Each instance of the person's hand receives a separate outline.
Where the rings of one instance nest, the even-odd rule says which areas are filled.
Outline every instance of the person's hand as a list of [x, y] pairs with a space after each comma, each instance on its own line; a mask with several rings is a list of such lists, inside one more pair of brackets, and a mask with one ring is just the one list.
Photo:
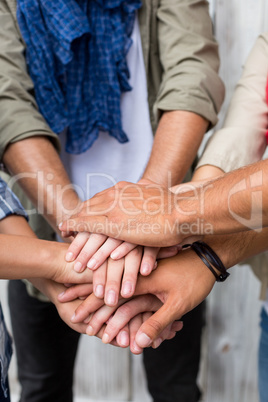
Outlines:
[[[88, 335], [101, 337], [104, 343], [112, 343], [116, 341], [116, 344], [122, 347], [130, 347], [131, 352], [135, 354], [141, 354], [143, 349], [139, 347], [135, 341], [136, 334], [142, 324], [151, 317], [154, 311], [160, 308], [162, 304], [159, 299], [151, 295], [138, 296], [128, 301], [120, 300], [118, 306], [112, 307], [104, 305], [102, 300], [98, 299], [96, 299], [94, 294], [96, 311], [83, 319], [83, 324], [87, 325], [86, 332]], [[58, 296], [59, 301], [63, 303], [70, 303], [78, 297], [83, 299], [88, 293], [88, 285], [78, 285], [69, 288]], [[163, 340], [174, 338], [176, 332], [182, 329], [183, 323], [177, 321], [169, 324], [160, 334], [158, 338], [152, 343], [152, 347], [156, 348], [161, 344]], [[71, 319], [75, 323], [77, 319], [74, 314]]]
[[67, 284], [77, 284], [86, 283], [90, 284], [92, 293], [93, 274], [91, 270], [86, 270], [83, 272], [79, 273], [74, 270], [74, 262], [66, 262], [64, 258], [66, 251], [67, 245], [63, 243], [51, 242], [41, 241], [44, 243], [43, 250], [47, 249], [43, 255], [43, 257], [50, 263], [46, 263], [46, 268], [42, 274], [43, 277], [49, 279], [58, 283]]
[[[66, 303], [59, 302], [58, 297], [58, 293], [64, 293], [66, 287], [62, 284], [57, 283], [51, 280], [37, 278], [39, 279], [32, 280], [33, 284], [47, 296], [57, 309], [58, 313], [61, 318], [69, 327], [78, 332], [82, 334], [86, 334], [87, 323], [73, 323], [71, 319], [74, 312], [81, 302], [81, 300], [77, 299], [73, 299]], [[121, 337], [121, 332], [119, 329], [118, 334], [119, 344], [115, 338], [109, 343], [115, 346], [126, 347], [121, 343], [121, 339], [124, 339], [124, 333]], [[94, 335], [99, 338], [102, 339], [105, 328], [104, 324], [103, 327]], [[124, 330], [129, 332], [128, 326], [125, 326]], [[135, 336], [136, 332], [132, 334], [130, 331], [131, 336]]]
[[[158, 298], [152, 295], [145, 295], [141, 296], [137, 296], [121, 305], [122, 306], [110, 307], [105, 305], [95, 312], [87, 321], [88, 325], [86, 331], [88, 335], [94, 335], [100, 331], [104, 323], [107, 323], [101, 340], [105, 343], [110, 343], [115, 339], [120, 343], [120, 339], [123, 335], [123, 330], [128, 323], [130, 331], [130, 339], [129, 344], [131, 352], [135, 354], [141, 353], [142, 349], [136, 344], [135, 339], [136, 334], [143, 322], [145, 322], [150, 318], [152, 314], [160, 308], [162, 304]], [[164, 340], [173, 338], [177, 331], [181, 330], [183, 325], [182, 322], [177, 321], [169, 324], [160, 334], [158, 338], [152, 344], [152, 348], [157, 348]], [[125, 344], [127, 340], [127, 336], [125, 336]]]
[[[122, 296], [126, 298], [131, 297], [134, 293], [138, 274], [140, 270], [140, 265], [142, 257], [143, 247], [139, 246], [128, 253], [127, 256], [118, 260], [108, 259], [97, 269], [92, 274], [92, 286], [88, 287], [86, 284], [76, 288], [77, 292], [75, 297], [86, 297], [93, 291], [97, 297], [101, 299], [104, 298], [104, 302], [109, 306], [113, 306], [117, 305], [120, 292]], [[81, 294], [77, 293], [82, 289]]]
[[[113, 260], [118, 260], [124, 257], [138, 246], [134, 244], [111, 238], [107, 238], [107, 236], [99, 234], [94, 234], [86, 232], [80, 232], [75, 236], [66, 253], [65, 259], [69, 262], [75, 261], [74, 268], [76, 272], [83, 272], [86, 267], [93, 270], [98, 269], [106, 260], [110, 255]], [[143, 251], [142, 258], [140, 264], [140, 273], [148, 276], [155, 266], [156, 260], [159, 250], [159, 248], [145, 247]], [[176, 247], [166, 250], [166, 254], [170, 256], [176, 253]]]
[[[174, 255], [178, 252], [179, 247], [177, 246], [162, 249], [150, 247], [143, 247], [124, 242], [118, 247], [119, 240], [109, 238], [107, 239], [105, 235], [91, 234], [84, 232], [78, 234], [66, 253], [65, 260], [74, 260], [74, 269], [78, 272], [83, 272], [86, 266], [93, 270], [93, 290], [96, 296], [100, 298], [105, 297], [105, 304], [112, 306], [117, 304], [121, 286], [121, 297], [131, 297], [134, 293], [138, 273], [148, 276], [157, 265], [156, 258], [165, 258]], [[94, 261], [94, 265], [90, 265], [90, 261]], [[112, 251], [112, 258], [108, 258]], [[86, 262], [91, 258], [88, 263]]]
[[[188, 249], [180, 252], [177, 256], [159, 261], [157, 269], [152, 272], [150, 276], [145, 277], [139, 276], [136, 288], [135, 294], [151, 294], [156, 296], [164, 305], [146, 321], [141, 326], [136, 336], [135, 341], [139, 347], [143, 348], [149, 346], [159, 338], [159, 334], [171, 323], [179, 319], [203, 301], [210, 292], [215, 282], [215, 278], [211, 272], [192, 250]], [[101, 301], [92, 294], [84, 300], [76, 310], [73, 318], [74, 322], [80, 322], [87, 318], [90, 314], [102, 306]]]
[[[83, 203], [79, 212], [59, 225], [60, 230], [71, 233], [88, 231], [93, 233], [97, 231], [115, 238], [138, 244], [159, 247], [176, 245], [191, 234], [189, 226], [188, 231], [184, 227], [184, 232], [181, 234], [179, 226], [184, 218], [191, 214], [195, 213], [195, 211], [184, 211], [180, 209], [179, 202], [181, 198], [181, 194], [174, 194], [166, 188], [162, 187], [155, 183], [147, 184], [136, 184], [125, 182], [120, 182], [115, 186], [99, 193], [89, 200]], [[178, 215], [180, 219], [178, 222]]]

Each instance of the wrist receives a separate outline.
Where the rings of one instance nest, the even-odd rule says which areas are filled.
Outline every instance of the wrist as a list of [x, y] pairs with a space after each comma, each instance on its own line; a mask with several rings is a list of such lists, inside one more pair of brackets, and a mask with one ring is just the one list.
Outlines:
[[40, 260], [39, 258], [40, 264], [40, 277], [47, 279], [54, 279], [59, 271], [63, 270], [65, 266], [65, 256], [68, 245], [64, 243], [55, 242], [42, 240], [42, 245], [40, 248]]
[[79, 210], [82, 203], [77, 194], [73, 189], [64, 189], [66, 190], [62, 190], [61, 198], [61, 202], [57, 206], [57, 220], [56, 224], [58, 224], [62, 221], [77, 213]]
[[46, 296], [47, 296], [50, 301], [54, 304], [58, 303], [58, 301], [57, 297], [64, 287], [61, 285], [48, 279], [42, 278], [31, 278], [30, 281], [38, 290]]
[[[179, 239], [183, 239], [194, 236], [201, 236], [204, 234], [204, 230], [208, 230], [205, 223], [201, 218], [199, 211], [199, 207], [198, 203], [195, 199], [191, 199], [192, 197], [190, 193], [189, 196], [182, 194], [184, 195], [174, 194], [174, 207], [172, 211], [172, 221], [175, 223], [177, 232], [179, 236]], [[207, 234], [213, 234], [208, 232]]]

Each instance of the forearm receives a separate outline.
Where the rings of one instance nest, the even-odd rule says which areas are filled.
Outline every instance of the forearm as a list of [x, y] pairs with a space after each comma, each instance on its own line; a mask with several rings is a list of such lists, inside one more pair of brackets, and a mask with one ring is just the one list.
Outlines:
[[20, 235], [12, 235], [0, 234], [1, 254], [0, 275], [1, 279], [21, 279], [42, 277], [43, 278], [53, 278], [57, 270], [63, 269], [66, 263], [64, 261], [64, 255], [67, 249], [67, 245], [60, 243], [46, 241]]
[[190, 112], [177, 110], [179, 111], [172, 111], [164, 112], [159, 123], [155, 136], [152, 152], [147, 166], [142, 177], [166, 186], [176, 184], [182, 181], [187, 171], [191, 165], [196, 155], [204, 134], [207, 128], [208, 123], [205, 119], [198, 115]]
[[251, 257], [261, 253], [268, 250], [268, 244], [267, 240], [268, 236], [268, 228], [264, 228], [261, 232], [252, 231], [248, 231], [226, 235], [214, 236], [205, 236], [203, 240], [206, 243], [215, 251], [220, 258], [227, 269]]
[[57, 152], [51, 142], [45, 137], [32, 137], [9, 145], [4, 155], [3, 160], [7, 168], [14, 177], [13, 180], [18, 182], [30, 199], [40, 212], [55, 229], [64, 216], [73, 211], [78, 206], [79, 200], [75, 191], [71, 188], [71, 184], [66, 172]]
[[198, 234], [205, 234], [207, 228], [211, 234], [223, 234], [265, 227], [268, 226], [268, 188], [266, 184], [268, 179], [268, 162], [265, 160], [232, 172], [207, 183], [197, 192], [191, 192], [181, 195], [182, 198], [187, 196], [191, 197], [177, 202], [177, 218], [181, 219], [179, 223], [187, 222], [190, 228], [192, 224], [202, 221], [203, 225], [198, 228]]

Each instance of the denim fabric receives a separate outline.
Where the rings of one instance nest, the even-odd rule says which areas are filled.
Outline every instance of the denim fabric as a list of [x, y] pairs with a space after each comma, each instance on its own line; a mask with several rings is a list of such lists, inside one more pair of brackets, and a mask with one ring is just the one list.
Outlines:
[[11, 338], [6, 328], [3, 315], [2, 309], [0, 303], [0, 360], [1, 380], [0, 397], [0, 401], [8, 401], [9, 399], [8, 379], [7, 379], [9, 363], [10, 363], [12, 352], [12, 345]]
[[21, 280], [13, 280], [9, 282], [9, 303], [14, 341], [16, 347], [18, 366], [18, 375], [19, 381], [22, 387], [19, 402], [73, 402], [73, 379], [74, 365], [80, 334], [68, 327], [61, 319], [54, 304], [40, 301], [35, 298], [28, 295], [25, 285]]
[[126, 134], [122, 131], [120, 107], [121, 92], [131, 90], [128, 80], [129, 73], [126, 61], [126, 55], [131, 44], [131, 35], [135, 18], [135, 12], [141, 5], [141, 0], [38, 0], [18, 0], [17, 17], [21, 33], [27, 46], [26, 57], [30, 74], [34, 83], [36, 99], [41, 112], [54, 132], [58, 134], [67, 128], [67, 136], [66, 151], [71, 153], [78, 154], [87, 150], [97, 138], [100, 130], [105, 131], [122, 143], [128, 141]]
[[4, 385], [5, 392], [4, 392], [2, 387], [0, 387], [0, 402], [10, 402], [10, 397], [9, 386], [8, 379], [6, 379], [6, 381]]
[[268, 402], [268, 316], [266, 310], [263, 308], [261, 312], [261, 333], [259, 347], [258, 365], [259, 370], [258, 379], [260, 402]]

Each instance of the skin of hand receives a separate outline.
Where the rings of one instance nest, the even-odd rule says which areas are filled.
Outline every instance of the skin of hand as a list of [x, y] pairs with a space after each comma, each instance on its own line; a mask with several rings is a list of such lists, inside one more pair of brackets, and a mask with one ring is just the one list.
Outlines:
[[[80, 232], [75, 237], [68, 249], [65, 258], [69, 262], [76, 260], [75, 262], [74, 269], [78, 272], [82, 272], [86, 267], [92, 270], [96, 270], [111, 256], [112, 259], [117, 260], [124, 257], [138, 246], [134, 244], [115, 239], [99, 234], [94, 234], [87, 232]], [[157, 256], [159, 252], [159, 248], [145, 247], [143, 251], [141, 260], [139, 266], [140, 274], [148, 275], [154, 269]], [[170, 254], [175, 252], [175, 247], [168, 252]]]
[[[135, 354], [142, 354], [142, 349], [136, 344], [135, 339], [136, 334], [140, 327], [157, 309], [161, 307], [162, 303], [159, 299], [151, 295], [146, 295], [142, 296], [137, 296], [126, 302], [123, 299], [119, 300], [118, 305], [113, 307], [105, 305], [102, 300], [95, 298], [94, 308], [97, 310], [82, 321], [87, 324], [86, 333], [91, 336], [96, 336], [101, 337], [104, 343], [111, 343], [115, 340], [120, 347], [130, 347], [131, 352]], [[70, 287], [58, 295], [58, 300], [64, 304], [75, 300], [87, 297], [90, 291], [89, 285], [84, 284]], [[152, 345], [154, 348], [158, 347], [163, 340], [168, 339], [172, 339], [177, 331], [181, 330], [183, 322], [174, 322], [167, 325]], [[70, 321], [76, 322], [75, 314]]]
[[[130, 330], [135, 325], [138, 329], [141, 325], [140, 320], [144, 322], [150, 318], [154, 311], [160, 308], [162, 304], [155, 296], [149, 295], [145, 295], [143, 296], [137, 296], [118, 307], [114, 307], [104, 306], [94, 313], [87, 322], [88, 326], [86, 331], [88, 335], [96, 335], [102, 327], [104, 322], [106, 322], [105, 335], [101, 337], [103, 342], [107, 343], [114, 339], [118, 339], [117, 333], [119, 328], [121, 328], [120, 334], [122, 332], [124, 327], [129, 323]], [[151, 345], [155, 348], [158, 347], [161, 343], [160, 339], [164, 340], [173, 338], [177, 331], [181, 330], [182, 326], [182, 322], [175, 322], [168, 325], [160, 335], [158, 339]], [[141, 353], [142, 349], [138, 347], [135, 341], [135, 337], [131, 337], [128, 345], [132, 353], [137, 354]]]
[[[141, 244], [152, 245], [159, 245], [161, 241], [168, 245], [180, 242], [192, 234], [192, 227], [202, 220], [202, 224], [195, 234], [200, 235], [204, 234], [204, 229], [209, 225], [210, 234], [225, 234], [262, 228], [268, 226], [268, 189], [266, 185], [268, 178], [268, 160], [263, 160], [253, 164], [228, 173], [218, 178], [209, 181], [202, 186], [202, 193], [199, 197], [192, 191], [171, 196], [163, 189], [162, 201], [155, 201], [152, 196], [157, 197], [155, 189], [147, 186], [143, 189], [132, 184], [120, 183], [117, 189], [113, 188], [92, 198], [88, 203], [87, 207], [84, 205], [80, 213], [61, 225], [60, 230], [89, 230], [94, 231], [94, 223], [97, 218], [103, 226], [103, 230], [106, 234], [116, 229], [120, 238], [130, 241], [139, 237]], [[161, 213], [160, 205], [170, 206], [170, 214]], [[129, 220], [129, 213], [136, 213], [134, 223]], [[155, 236], [153, 233], [154, 224], [158, 224], [158, 230]], [[149, 224], [150, 234], [144, 230], [145, 224]], [[166, 230], [167, 223], [174, 230]], [[122, 206], [123, 198], [127, 198], [126, 203]]]
[[[210, 292], [215, 282], [215, 277], [199, 258], [192, 250], [184, 250], [174, 257], [162, 260], [159, 263], [157, 269], [152, 272], [150, 276], [145, 277], [139, 276], [135, 294], [155, 295], [164, 305], [154, 313], [143, 325], [139, 330], [135, 340], [138, 346], [142, 348], [149, 346], [155, 341], [159, 339], [161, 333], [167, 326], [180, 318], [189, 311], [198, 305]], [[72, 319], [74, 323], [82, 322], [93, 312], [100, 308], [103, 303], [92, 294], [84, 300], [76, 310]], [[86, 291], [82, 286], [71, 288], [66, 290], [65, 294], [60, 296], [60, 301], [64, 302], [76, 298], [78, 294], [85, 296]], [[106, 333], [104, 340], [109, 341], [114, 334]], [[127, 303], [124, 303], [124, 309], [128, 308]], [[146, 345], [143, 339], [146, 334]], [[140, 331], [146, 328], [146, 333]], [[107, 331], [111, 331], [110, 326]], [[115, 327], [112, 331], [116, 331]]]
[[[147, 347], [151, 345], [155, 342], [161, 341], [161, 332], [171, 323], [179, 319], [185, 314], [202, 302], [212, 289], [215, 282], [215, 277], [198, 256], [190, 249], [181, 251], [177, 256], [160, 261], [157, 269], [152, 272], [150, 276], [146, 277], [139, 276], [135, 294], [155, 295], [164, 305], [143, 323], [139, 329], [135, 338], [136, 344], [141, 348]], [[221, 236], [209, 236], [203, 239], [219, 256], [226, 268], [230, 267], [241, 261], [266, 250], [267, 250], [267, 242], [268, 228], [264, 228], [261, 232], [253, 231], [242, 232]], [[96, 298], [93, 293], [85, 299], [76, 310], [72, 320], [75, 323], [82, 322], [92, 313], [100, 308], [103, 304], [101, 300]], [[65, 294], [61, 297], [61, 301], [67, 301], [78, 295], [83, 294], [82, 285], [77, 286], [66, 290]], [[121, 329], [119, 324], [115, 322], [112, 330], [108, 325], [103, 335], [104, 339], [108, 342], [114, 335], [117, 329]], [[126, 312], [128, 305], [128, 301], [123, 305]], [[86, 290], [83, 295], [86, 296]], [[120, 327], [116, 328], [116, 324]]]
[[[67, 244], [46, 241], [37, 239], [24, 217], [12, 215], [0, 221], [0, 237], [2, 248], [0, 270], [0, 277], [6, 279], [19, 279], [28, 277], [34, 285], [50, 298], [55, 305], [62, 319], [73, 329], [84, 334], [88, 326], [84, 323], [74, 324], [70, 319], [74, 312], [81, 302], [78, 298], [67, 303], [61, 304], [57, 297], [59, 292], [63, 293], [67, 288], [61, 283], [83, 283], [83, 286], [87, 288], [87, 295], [92, 293], [92, 271], [86, 270], [82, 273], [75, 272], [73, 268], [74, 263], [69, 263], [64, 260], [64, 256], [67, 248]], [[136, 333], [141, 324], [149, 317], [148, 312], [142, 314], [138, 311], [122, 327], [117, 332], [116, 339], [113, 339], [110, 343], [116, 346], [125, 347], [130, 346], [134, 353], [141, 353], [142, 350], [134, 343]], [[168, 339], [175, 335], [174, 328], [169, 327], [162, 335]], [[94, 335], [102, 338], [105, 328], [104, 324]], [[13, 252], [15, 246], [16, 253]]]
[[75, 231], [81, 232], [85, 231], [92, 232], [96, 230], [96, 223], [98, 223], [98, 228], [102, 227], [103, 232], [109, 236], [122, 239], [126, 241], [131, 241], [138, 244], [156, 247], [174, 246], [179, 243], [182, 239], [178, 233], [178, 229], [176, 219], [176, 206], [179, 195], [175, 195], [167, 189], [155, 183], [149, 184], [136, 184], [125, 182], [120, 182], [115, 186], [97, 194], [89, 200], [83, 203], [78, 214], [74, 215], [68, 220], [59, 225], [59, 229], [71, 233]]
[[[147, 252], [146, 259], [151, 258], [152, 262], [155, 264], [153, 269], [156, 269], [157, 265], [155, 255], [155, 248], [137, 246], [129, 252], [125, 257], [115, 260], [111, 258], [105, 259], [102, 265], [97, 269], [93, 270], [93, 291], [97, 298], [104, 298], [105, 303], [109, 306], [113, 306], [117, 305], [120, 292], [122, 297], [127, 298], [131, 297], [134, 293], [138, 275], [140, 273], [145, 276], [150, 274], [152, 270], [151, 269], [145, 270], [145, 266], [141, 266], [141, 261], [144, 260], [144, 253]], [[166, 258], [178, 254], [179, 247], [173, 247], [165, 248], [158, 252], [157, 259]], [[149, 254], [151, 251], [151, 257]]]
[[[120, 259], [124, 257], [136, 247], [136, 244], [125, 242], [99, 234], [95, 234], [87, 232], [81, 232], [76, 234], [66, 253], [66, 261], [70, 262], [76, 260], [75, 267], [74, 267], [77, 272], [82, 272], [86, 266], [91, 269], [94, 270], [101, 266], [109, 256], [113, 259]], [[149, 275], [155, 266], [157, 256], [159, 252], [160, 247], [144, 247], [143, 254], [140, 266], [140, 274]], [[144, 178], [139, 181], [140, 184], [151, 184], [150, 180]], [[175, 255], [177, 251], [169, 250], [167, 256]], [[154, 165], [153, 161], [148, 163], [151, 167]], [[69, 233], [69, 235], [74, 235], [74, 233]], [[147, 169], [150, 171], [153, 169], [149, 168]], [[166, 258], [163, 254], [162, 258]]]
[[[67, 288], [63, 285], [48, 279], [40, 278], [33, 278], [31, 281], [35, 287], [48, 297], [50, 301], [54, 304], [62, 320], [71, 328], [79, 333], [86, 334], [87, 324], [83, 323], [74, 324], [71, 320], [72, 315], [75, 310], [81, 301], [77, 299], [64, 304], [59, 302], [57, 297], [60, 291], [62, 293]], [[104, 326], [96, 336], [101, 338], [104, 330]], [[115, 346], [120, 346], [115, 340], [110, 343]]]

